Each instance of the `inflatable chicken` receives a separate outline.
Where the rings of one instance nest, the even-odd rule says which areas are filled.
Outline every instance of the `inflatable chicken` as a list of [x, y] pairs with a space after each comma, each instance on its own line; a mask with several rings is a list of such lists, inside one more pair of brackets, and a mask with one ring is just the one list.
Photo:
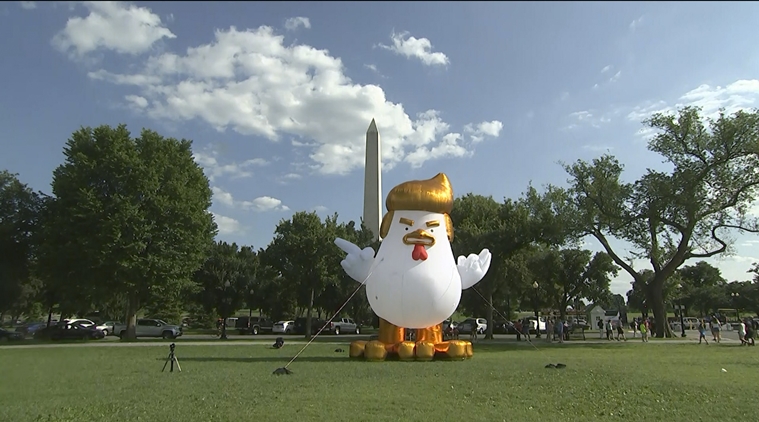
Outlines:
[[[460, 256], [455, 262], [451, 246], [453, 238], [453, 225], [449, 215], [453, 205], [453, 192], [447, 176], [441, 173], [431, 179], [405, 182], [393, 188], [388, 195], [386, 202], [387, 211], [381, 223], [380, 234], [383, 240], [376, 255], [371, 247], [363, 249], [339, 237], [335, 242], [347, 255], [341, 264], [350, 277], [366, 285], [366, 293], [372, 309], [380, 318], [379, 339], [370, 341], [353, 341], [350, 348], [350, 357], [363, 357], [370, 360], [383, 360], [389, 355], [404, 359], [430, 360], [436, 356], [459, 359], [473, 356], [471, 342], [457, 340], [443, 341], [442, 322], [454, 313], [459, 303], [462, 290], [472, 286], [481, 280], [489, 269], [491, 256], [486, 248], [478, 255]], [[416, 342], [404, 341], [406, 329], [416, 329]]]

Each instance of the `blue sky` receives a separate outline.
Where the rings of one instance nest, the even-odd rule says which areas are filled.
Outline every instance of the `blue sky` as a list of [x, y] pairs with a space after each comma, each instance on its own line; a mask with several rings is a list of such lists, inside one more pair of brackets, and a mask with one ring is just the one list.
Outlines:
[[[758, 37], [759, 5], [752, 3], [627, 2], [557, 3], [479, 2], [456, 3], [372, 2], [189, 2], [7, 2], [0, 4], [1, 51], [0, 75], [3, 79], [0, 167], [15, 172], [32, 187], [49, 193], [53, 169], [62, 162], [62, 146], [77, 127], [124, 123], [135, 133], [147, 126], [165, 135], [193, 139], [197, 159], [211, 179], [215, 194], [213, 207], [222, 239], [265, 247], [277, 222], [298, 210], [314, 210], [358, 221], [362, 211], [364, 131], [375, 117], [383, 142], [383, 194], [402, 181], [447, 173], [457, 194], [472, 192], [501, 198], [519, 196], [529, 184], [564, 184], [567, 176], [556, 162], [589, 159], [608, 150], [622, 159], [631, 180], [662, 160], [647, 151], [640, 121], [651, 113], [687, 104], [701, 105], [707, 115], [724, 106], [730, 111], [759, 105], [759, 51], [752, 46]], [[749, 278], [745, 272], [759, 254], [759, 237], [738, 237], [735, 256], [713, 261], [729, 280]], [[612, 290], [622, 293], [630, 287], [624, 273], [613, 282]], [[594, 240], [587, 247], [600, 248]]]

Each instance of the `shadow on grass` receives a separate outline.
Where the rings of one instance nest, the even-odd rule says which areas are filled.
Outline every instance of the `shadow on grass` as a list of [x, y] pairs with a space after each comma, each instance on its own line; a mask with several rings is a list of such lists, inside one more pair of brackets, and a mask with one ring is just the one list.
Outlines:
[[[219, 362], [232, 362], [245, 363], [268, 362], [273, 362], [288, 363], [292, 358], [292, 356], [285, 356], [279, 357], [275, 356], [255, 357], [184, 357], [178, 356], [177, 359], [179, 360], [180, 364], [186, 362], [202, 362], [206, 363]], [[333, 363], [338, 362], [351, 362], [347, 355], [337, 355], [335, 356], [306, 356], [298, 357], [295, 362], [310, 362], [314, 363], [325, 362]], [[167, 358], [159, 358], [155, 360], [165, 361]]]

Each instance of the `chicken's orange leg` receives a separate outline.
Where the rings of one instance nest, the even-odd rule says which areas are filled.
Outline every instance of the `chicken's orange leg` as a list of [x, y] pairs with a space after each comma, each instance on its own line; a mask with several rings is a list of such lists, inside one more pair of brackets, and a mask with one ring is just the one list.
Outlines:
[[405, 329], [392, 324], [384, 319], [380, 318], [380, 322], [378, 339], [370, 341], [358, 340], [351, 343], [350, 348], [350, 357], [364, 357], [370, 360], [384, 360], [388, 353], [397, 353], [398, 345], [404, 341], [405, 335]]
[[460, 359], [472, 356], [472, 346], [470, 342], [458, 340], [443, 341], [443, 336], [442, 323], [428, 328], [417, 330], [417, 339], [415, 355], [419, 359], [432, 359], [436, 353], [442, 353], [449, 358]]

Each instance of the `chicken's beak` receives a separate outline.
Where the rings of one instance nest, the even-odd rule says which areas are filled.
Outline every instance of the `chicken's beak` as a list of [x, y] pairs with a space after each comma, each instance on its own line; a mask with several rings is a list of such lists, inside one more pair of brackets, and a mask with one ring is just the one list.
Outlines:
[[403, 238], [403, 243], [407, 245], [414, 245], [419, 244], [430, 247], [435, 244], [435, 238], [431, 234], [421, 229], [415, 231], [407, 234]]

